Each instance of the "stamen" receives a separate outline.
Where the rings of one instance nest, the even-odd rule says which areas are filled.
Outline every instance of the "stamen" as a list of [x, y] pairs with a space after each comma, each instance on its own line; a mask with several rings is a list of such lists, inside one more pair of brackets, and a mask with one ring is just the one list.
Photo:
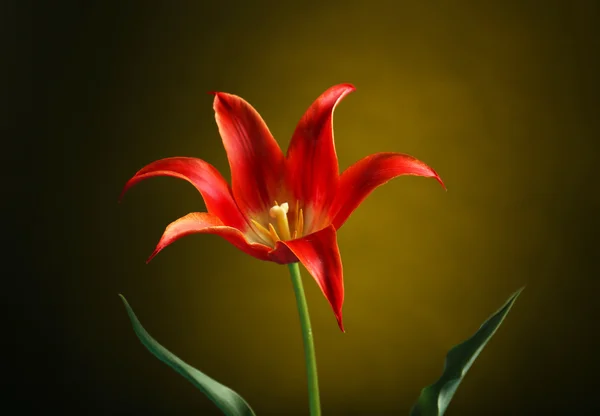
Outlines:
[[294, 214], [295, 212], [294, 225], [294, 239], [296, 239], [298, 234], [298, 227], [300, 215], [299, 208], [299, 200], [296, 200], [296, 204]]
[[274, 240], [272, 236], [270, 231], [255, 220], [251, 218], [251, 222], [255, 225], [259, 233], [260, 237], [267, 241], [272, 240], [275, 242], [279, 239], [278, 238], [277, 236], [277, 240]]
[[284, 240], [290, 240], [291, 238], [287, 214], [289, 210], [289, 206], [287, 202], [280, 205], [273, 206], [270, 210], [270, 216], [276, 220], [279, 232], [282, 234]]
[[[303, 210], [299, 206], [299, 202], [297, 199], [295, 211], [289, 213], [289, 206], [287, 202], [280, 205], [275, 201], [275, 205], [269, 211], [269, 215], [275, 219], [274, 224], [269, 222], [267, 228], [252, 218], [251, 221], [255, 228], [258, 235], [267, 242], [271, 242], [274, 244], [278, 241], [283, 240], [285, 241], [302, 237], [304, 226]], [[293, 228], [290, 228], [289, 220], [293, 223]], [[288, 212], [292, 217], [288, 218]]]
[[297, 222], [295, 234], [297, 233], [298, 237], [301, 237], [303, 232], [304, 226], [303, 210], [301, 208], [298, 213], [298, 217]]
[[272, 239], [274, 243], [275, 243], [280, 240], [280, 239], [274, 227], [270, 222], [269, 224], [269, 230], [270, 236]]

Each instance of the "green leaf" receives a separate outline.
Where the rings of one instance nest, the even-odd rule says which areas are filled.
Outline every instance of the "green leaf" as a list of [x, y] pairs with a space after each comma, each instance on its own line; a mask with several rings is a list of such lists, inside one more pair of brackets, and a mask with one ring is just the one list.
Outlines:
[[119, 294], [124, 304], [136, 334], [142, 343], [152, 354], [175, 370], [189, 381], [200, 390], [222, 410], [225, 415], [230, 416], [256, 416], [251, 408], [242, 397], [229, 388], [221, 384], [184, 362], [161, 345], [153, 338], [148, 333], [143, 327], [125, 298]]
[[519, 295], [524, 288], [521, 288], [510, 296], [510, 297], [502, 307], [485, 321], [474, 335], [464, 342], [453, 347], [447, 354], [442, 375], [435, 383], [422, 390], [417, 402], [411, 410], [410, 416], [443, 416], [458, 386], [475, 360], [501, 324]]

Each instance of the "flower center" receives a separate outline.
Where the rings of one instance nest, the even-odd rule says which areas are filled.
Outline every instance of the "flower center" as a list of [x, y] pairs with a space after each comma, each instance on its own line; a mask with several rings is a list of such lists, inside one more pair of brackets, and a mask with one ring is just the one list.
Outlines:
[[296, 206], [294, 211], [290, 212], [288, 203], [286, 202], [280, 205], [275, 201], [275, 205], [269, 209], [269, 215], [274, 221], [268, 223], [268, 227], [265, 227], [255, 220], [251, 220], [255, 226], [260, 237], [266, 241], [274, 244], [278, 241], [283, 240], [291, 240], [301, 237], [304, 229], [304, 218], [302, 208], [299, 208], [299, 204], [296, 200]]

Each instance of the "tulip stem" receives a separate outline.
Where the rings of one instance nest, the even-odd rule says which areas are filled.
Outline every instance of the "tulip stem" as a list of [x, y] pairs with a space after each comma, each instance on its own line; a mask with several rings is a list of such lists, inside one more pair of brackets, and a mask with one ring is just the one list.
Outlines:
[[302, 332], [305, 356], [305, 362], [307, 373], [310, 416], [321, 416], [319, 391], [316, 358], [314, 346], [313, 333], [311, 327], [310, 318], [304, 290], [300, 273], [299, 264], [296, 262], [288, 265], [295, 294]]

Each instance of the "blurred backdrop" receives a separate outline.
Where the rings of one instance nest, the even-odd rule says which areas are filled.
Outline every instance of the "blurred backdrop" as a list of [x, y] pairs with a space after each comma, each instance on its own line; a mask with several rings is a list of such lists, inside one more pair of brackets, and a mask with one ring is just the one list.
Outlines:
[[210, 91], [219, 90], [243, 96], [260, 112], [284, 150], [302, 113], [321, 92], [336, 83], [351, 82], [358, 88], [339, 105], [335, 118], [335, 137], [341, 169], [371, 152], [396, 151], [412, 154], [435, 168], [449, 187], [445, 193], [434, 180], [403, 176], [376, 190], [338, 233], [347, 287], [344, 310], [347, 334], [340, 333], [328, 304], [308, 274], [303, 274], [315, 332], [324, 415], [406, 415], [422, 388], [439, 377], [447, 349], [466, 338], [520, 286], [527, 286], [500, 330], [471, 369], [449, 409], [448, 415], [585, 414], [593, 408], [598, 370], [596, 329], [598, 316], [598, 186], [593, 169], [598, 160], [598, 2], [588, 1], [409, 2], [405, 1], [283, 2], [230, 1], [226, 2], [49, 3], [26, 10], [22, 2], [11, 46], [28, 65], [20, 75], [32, 75], [31, 83], [8, 83], [17, 98], [22, 128], [36, 127], [34, 141], [11, 142], [11, 161], [18, 164], [8, 185], [21, 216], [8, 224], [19, 270], [5, 278], [18, 285], [5, 300], [14, 331], [4, 336], [19, 350], [14, 360], [20, 369], [5, 391], [19, 402], [23, 413], [53, 409], [93, 415], [132, 414], [221, 414], [190, 384], [148, 353], [136, 338], [117, 294], [123, 292], [149, 332], [175, 354], [243, 395], [259, 415], [307, 415], [302, 343], [292, 289], [285, 266], [254, 260], [215, 236], [190, 236], [165, 249], [147, 266], [145, 262], [168, 223], [189, 212], [205, 210], [201, 198], [189, 183], [161, 177], [139, 184], [117, 205], [122, 185], [143, 165], [167, 156], [195, 156], [209, 161], [229, 179], [228, 162], [215, 124]]

